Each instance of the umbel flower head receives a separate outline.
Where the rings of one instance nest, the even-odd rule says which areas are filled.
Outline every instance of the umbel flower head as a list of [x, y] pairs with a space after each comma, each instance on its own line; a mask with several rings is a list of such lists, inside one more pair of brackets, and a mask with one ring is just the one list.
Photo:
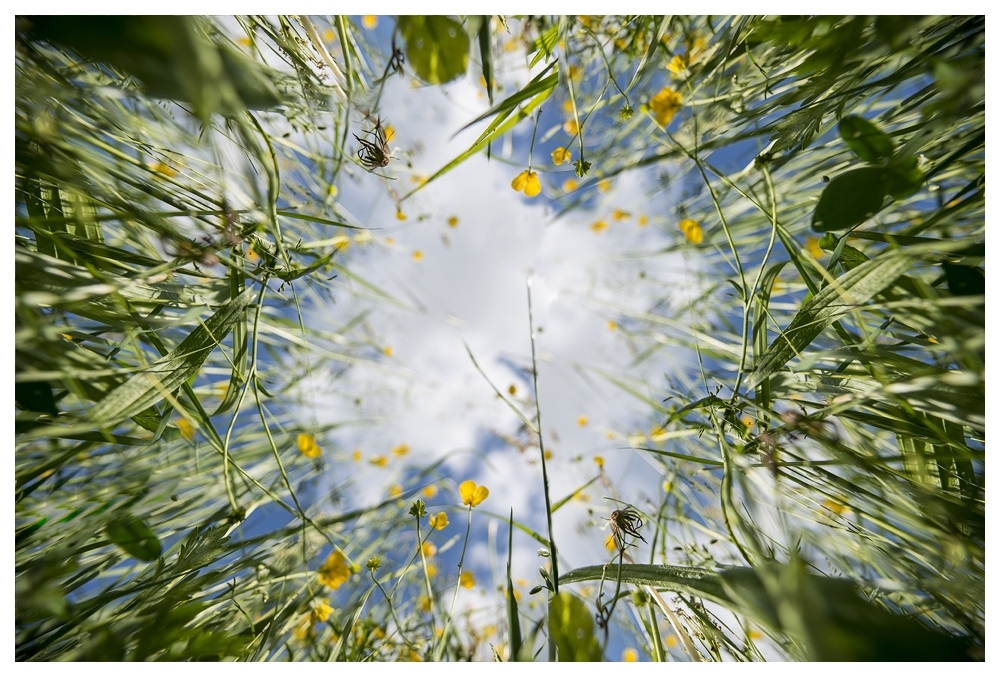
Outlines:
[[484, 486], [477, 486], [475, 482], [470, 479], [460, 484], [459, 491], [463, 504], [472, 507], [477, 506], [485, 500], [489, 494], [488, 488]]
[[511, 186], [513, 190], [524, 193], [527, 197], [533, 197], [537, 195], [541, 192], [541, 185], [536, 172], [524, 170], [512, 180]]

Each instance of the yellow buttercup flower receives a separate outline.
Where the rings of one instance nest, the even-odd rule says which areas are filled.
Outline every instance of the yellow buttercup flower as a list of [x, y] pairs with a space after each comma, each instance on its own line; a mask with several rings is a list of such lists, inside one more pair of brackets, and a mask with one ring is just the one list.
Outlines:
[[363, 15], [362, 18], [362, 25], [367, 29], [373, 29], [377, 27], [378, 23], [378, 16], [370, 15]]
[[687, 241], [693, 244], [700, 244], [703, 240], [703, 230], [698, 222], [690, 219], [682, 219], [679, 224], [679, 228]]
[[349, 579], [351, 575], [351, 571], [342, 552], [336, 548], [328, 557], [317, 573], [321, 584], [334, 590], [338, 588]]
[[321, 448], [316, 442], [314, 436], [306, 433], [299, 433], [297, 439], [297, 446], [300, 453], [308, 458], [318, 458], [321, 454]]
[[591, 226], [591, 230], [596, 233], [598, 233], [608, 228], [607, 222], [603, 220], [595, 221]]
[[815, 237], [810, 235], [806, 237], [805, 244], [807, 250], [814, 258], [818, 260], [824, 257], [825, 253], [823, 249], [819, 245], [819, 240]]
[[667, 69], [672, 73], [673, 77], [681, 77], [681, 76], [687, 68], [687, 60], [685, 56], [681, 55], [675, 55], [667, 66]]
[[517, 192], [523, 192], [528, 197], [533, 197], [537, 195], [541, 192], [541, 185], [536, 172], [524, 170], [511, 181], [511, 188]]
[[406, 215], [401, 209], [397, 209], [396, 214], [397, 221], [398, 220], [403, 221], [407, 219]]
[[680, 109], [682, 100], [681, 94], [675, 90], [664, 87], [661, 91], [652, 97], [649, 102], [649, 108], [653, 113], [657, 123], [664, 127], [668, 125]]
[[402, 456], [406, 455], [409, 451], [409, 446], [404, 443], [398, 445], [392, 449], [392, 453], [397, 456]]
[[623, 650], [622, 655], [622, 661], [627, 662], [637, 662], [639, 659], [639, 655], [637, 651], [633, 648], [630, 647]]
[[557, 166], [571, 161], [571, 151], [570, 151], [563, 147], [559, 147], [552, 151], [551, 155], [553, 162]]
[[603, 457], [599, 455], [596, 455], [593, 459], [599, 468], [603, 468], [605, 462]]
[[424, 487], [422, 491], [422, 495], [426, 498], [430, 499], [435, 497], [438, 493], [438, 489], [436, 485], [429, 485]]
[[323, 598], [324, 599], [315, 600], [311, 610], [311, 614], [313, 622], [326, 622], [329, 618], [333, 611], [333, 608], [329, 606], [327, 599]]
[[412, 253], [412, 257], [415, 262], [418, 262], [422, 260], [423, 256], [423, 252], [420, 250], [416, 250]]
[[421, 548], [423, 553], [425, 557], [432, 557], [436, 554], [437, 550], [436, 546], [432, 542], [427, 541], [422, 544]]
[[563, 129], [567, 134], [571, 136], [575, 136], [579, 131], [579, 126], [576, 120], [571, 118], [564, 123]]
[[447, 221], [447, 225], [452, 228], [456, 228], [459, 224], [459, 220], [457, 216], [450, 216]]
[[185, 418], [180, 418], [177, 422], [177, 426], [183, 438], [189, 442], [193, 442], [195, 438], [195, 430], [191, 423]]
[[461, 586], [465, 588], [470, 589], [474, 587], [476, 583], [474, 575], [471, 571], [463, 571], [460, 577], [459, 582]]
[[563, 181], [562, 188], [563, 192], [567, 193], [575, 191], [579, 186], [579, 182], [575, 179], [570, 179]]
[[395, 484], [389, 487], [388, 494], [390, 498], [397, 498], [402, 495], [403, 491], [402, 485]]
[[489, 491], [487, 487], [483, 486], [478, 486], [473, 480], [468, 480], [460, 484], [459, 489], [463, 504], [472, 507], [476, 507], [488, 497]]
[[429, 515], [429, 527], [436, 530], [444, 530], [449, 524], [448, 515], [444, 512], [440, 512], [436, 515]]
[[607, 192], [612, 187], [612, 183], [610, 179], [605, 178], [597, 182], [597, 187], [600, 192]]
[[578, 425], [582, 427], [587, 425], [588, 421], [588, 417], [586, 415], [582, 415], [578, 417], [577, 421]]

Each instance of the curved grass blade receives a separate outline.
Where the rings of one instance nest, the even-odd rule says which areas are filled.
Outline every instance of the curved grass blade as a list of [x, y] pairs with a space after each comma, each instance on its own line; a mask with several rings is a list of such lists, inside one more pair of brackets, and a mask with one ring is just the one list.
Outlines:
[[119, 422], [140, 412], [155, 404], [177, 389], [197, 372], [209, 354], [223, 339], [234, 325], [245, 317], [245, 312], [254, 295], [252, 288], [248, 288], [218, 311], [203, 324], [196, 328], [170, 353], [131, 378], [102, 399], [89, 414], [88, 419], [100, 427], [111, 428]]

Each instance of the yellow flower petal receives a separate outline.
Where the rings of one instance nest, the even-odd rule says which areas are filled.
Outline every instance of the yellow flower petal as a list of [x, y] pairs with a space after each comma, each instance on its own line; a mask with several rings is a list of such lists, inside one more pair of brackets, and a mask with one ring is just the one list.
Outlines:
[[464, 505], [468, 505], [472, 507], [476, 507], [488, 497], [489, 491], [485, 486], [477, 486], [475, 482], [471, 480], [467, 480], [459, 485], [459, 492]]
[[551, 155], [553, 162], [557, 166], [571, 161], [571, 151], [570, 151], [563, 147], [559, 147], [552, 151]]
[[700, 244], [703, 240], [703, 230], [698, 222], [690, 219], [683, 219], [679, 224], [679, 228], [687, 241], [693, 244]]
[[299, 433], [297, 439], [297, 446], [300, 453], [308, 458], [318, 458], [321, 454], [321, 449], [312, 435], [305, 433]]
[[465, 588], [470, 589], [474, 587], [476, 583], [474, 575], [471, 571], [463, 571], [460, 577], [459, 581], [461, 586]]
[[524, 188], [527, 183], [529, 171], [525, 170], [519, 174], [512, 180], [511, 185], [512, 189], [517, 192], [521, 192]]
[[623, 650], [622, 655], [622, 661], [627, 662], [637, 662], [639, 659], [639, 655], [637, 651], [633, 648], [630, 647]]
[[430, 499], [435, 497], [438, 493], [438, 489], [436, 485], [427, 485], [422, 491], [422, 495], [426, 498]]
[[409, 448], [407, 444], [403, 443], [398, 445], [392, 449], [392, 453], [397, 456], [404, 456], [409, 452]]
[[533, 197], [537, 195], [541, 192], [541, 187], [539, 179], [536, 172], [529, 172], [524, 189], [524, 194], [529, 197]]
[[363, 15], [362, 18], [362, 25], [367, 29], [373, 29], [377, 27], [378, 23], [378, 16], [370, 15]]
[[445, 529], [449, 524], [448, 515], [444, 512], [439, 512], [438, 514], [429, 516], [429, 525], [432, 529], [439, 530]]
[[319, 580], [321, 584], [334, 590], [338, 588], [351, 577], [351, 571], [346, 562], [346, 559], [341, 551], [335, 549], [328, 557], [318, 572]]
[[189, 442], [195, 441], [195, 430], [191, 423], [185, 418], [180, 418], [177, 422], [177, 426], [183, 438]]
[[659, 125], [666, 127], [680, 109], [682, 100], [680, 93], [673, 89], [665, 87], [650, 99], [649, 107]]

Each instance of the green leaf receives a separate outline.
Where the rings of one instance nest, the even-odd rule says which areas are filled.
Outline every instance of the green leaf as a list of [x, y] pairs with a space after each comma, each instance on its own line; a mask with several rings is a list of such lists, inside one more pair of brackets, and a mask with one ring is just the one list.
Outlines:
[[130, 555], [142, 561], [152, 561], [160, 557], [162, 550], [160, 542], [152, 531], [142, 519], [131, 515], [120, 515], [109, 520], [105, 527], [110, 540]]
[[565, 662], [595, 662], [603, 659], [600, 644], [594, 633], [594, 624], [592, 615], [586, 604], [577, 595], [563, 591], [554, 596], [549, 605], [549, 628], [552, 640], [556, 644], [559, 660]]
[[890, 162], [886, 179], [886, 192], [896, 199], [903, 199], [912, 195], [919, 191], [925, 180], [923, 172], [918, 169], [918, 161], [914, 156], [903, 160]]
[[849, 171], [836, 177], [825, 187], [815, 211], [812, 221], [812, 229], [818, 232], [847, 229], [859, 225], [876, 213], [881, 207], [887, 192], [887, 170], [880, 167], [866, 167]]
[[529, 64], [529, 68], [533, 68], [542, 58], [550, 56], [558, 40], [558, 24], [553, 24], [535, 40], [528, 53], [535, 52], [534, 56]]
[[468, 36], [459, 22], [448, 17], [440, 16], [404, 16], [400, 18], [399, 26], [406, 44], [406, 53], [407, 59], [420, 79], [430, 84], [443, 84], [463, 76], [467, 69], [470, 48]]
[[[467, 125], [463, 129], [487, 117], [495, 111], [501, 111], [487, 127], [477, 140], [470, 147], [432, 175], [424, 182], [409, 192], [403, 199], [405, 199], [480, 151], [490, 143], [504, 134], [529, 115], [529, 113], [547, 99], [558, 83], [558, 75], [555, 73], [543, 78], [544, 74], [551, 69], [551, 65], [521, 90], [474, 120]], [[529, 97], [533, 97], [519, 109], [517, 115], [508, 120], [518, 103]]]
[[46, 16], [31, 18], [30, 36], [67, 46], [85, 57], [107, 63], [140, 79], [151, 96], [192, 102], [202, 117], [218, 112], [231, 114], [246, 108], [263, 109], [278, 105], [283, 99], [273, 81], [274, 72], [237, 51], [231, 44], [218, 44], [208, 37], [205, 18], [186, 16]]
[[[969, 660], [970, 640], [933, 631], [916, 619], [897, 615], [867, 601], [856, 584], [851, 580], [805, 573], [801, 561], [788, 564], [770, 563], [755, 568], [739, 567], [717, 571], [688, 567], [626, 564], [621, 566], [621, 582], [653, 587], [697, 596], [716, 603], [769, 629], [772, 633], [789, 637], [798, 643], [806, 660], [834, 661], [915, 660]], [[605, 575], [603, 565], [579, 568], [560, 577], [561, 584], [600, 580]]]
[[491, 17], [488, 15], [482, 17], [478, 32], [478, 39], [483, 76], [486, 84], [488, 99], [491, 105], [493, 104], [493, 86], [494, 72], [492, 52], [491, 23]]
[[112, 391], [95, 406], [88, 418], [100, 427], [111, 428], [120, 421], [137, 414], [160, 401], [169, 394], [177, 390], [183, 383], [197, 372], [208, 355], [225, 337], [233, 326], [244, 318], [244, 313], [253, 297], [253, 289], [249, 288], [224, 306], [203, 324], [194, 329], [174, 350]]
[[770, 345], [749, 377], [747, 387], [753, 388], [779, 370], [793, 357], [805, 350], [821, 331], [840, 316], [857, 308], [894, 283], [908, 267], [915, 255], [903, 250], [895, 250], [858, 265], [821, 290], [802, 306], [789, 325]]
[[894, 145], [892, 139], [867, 120], [861, 117], [851, 115], [843, 118], [839, 124], [839, 133], [851, 150], [863, 160], [872, 163], [884, 163], [890, 159], [894, 151]]
[[517, 603], [511, 573], [511, 562], [513, 551], [512, 547], [513, 531], [513, 513], [511, 509], [509, 523], [508, 546], [508, 554], [506, 575], [507, 597], [507, 616], [509, 636], [509, 655], [511, 661], [517, 661], [521, 650], [522, 638]]

